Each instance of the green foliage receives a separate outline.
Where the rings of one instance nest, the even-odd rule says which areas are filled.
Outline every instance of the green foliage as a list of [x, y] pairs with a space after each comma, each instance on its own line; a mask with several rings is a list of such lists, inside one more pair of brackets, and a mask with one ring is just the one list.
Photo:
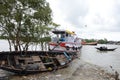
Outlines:
[[97, 41], [99, 42], [98, 43], [102, 44], [106, 44], [108, 42], [107, 39], [101, 39]]
[[84, 39], [84, 41], [88, 43], [91, 42], [96, 42], [96, 40], [94, 39]]
[[84, 39], [84, 41], [88, 43], [91, 42], [98, 42], [100, 44], [104, 44], [108, 43], [108, 41], [105, 37], [105, 39], [95, 40], [97, 39]]
[[40, 38], [40, 42], [50, 42], [51, 41], [51, 37], [42, 37], [44, 38]]
[[12, 42], [10, 43], [12, 44], [20, 49], [23, 44], [27, 45], [34, 42], [35, 43], [47, 42], [49, 41], [49, 37], [50, 35], [48, 34], [49, 32], [52, 28], [48, 27], [52, 23], [52, 11], [49, 6], [49, 3], [44, 0], [1, 0], [0, 3], [0, 28], [1, 38], [7, 39]]

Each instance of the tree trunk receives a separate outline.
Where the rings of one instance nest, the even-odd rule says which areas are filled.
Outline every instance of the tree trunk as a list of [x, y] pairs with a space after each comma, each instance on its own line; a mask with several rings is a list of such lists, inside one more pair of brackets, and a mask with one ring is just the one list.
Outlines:
[[25, 51], [28, 51], [28, 43], [26, 43], [25, 46]]
[[8, 38], [9, 47], [10, 53], [12, 50], [10, 40]]
[[41, 42], [41, 49], [43, 52], [44, 45], [43, 47], [43, 42]]
[[37, 44], [35, 47], [35, 52], [37, 49]]

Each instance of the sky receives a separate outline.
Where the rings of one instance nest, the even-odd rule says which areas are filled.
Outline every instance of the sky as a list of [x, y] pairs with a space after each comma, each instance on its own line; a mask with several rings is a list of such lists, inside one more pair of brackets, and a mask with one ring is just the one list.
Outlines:
[[106, 38], [107, 40], [120, 41], [120, 8], [120, 0], [47, 0], [48, 3], [49, 1], [53, 14], [53, 20], [55, 23], [60, 24], [60, 29], [70, 30], [75, 31], [77, 35], [81, 38], [94, 39], [102, 39]]

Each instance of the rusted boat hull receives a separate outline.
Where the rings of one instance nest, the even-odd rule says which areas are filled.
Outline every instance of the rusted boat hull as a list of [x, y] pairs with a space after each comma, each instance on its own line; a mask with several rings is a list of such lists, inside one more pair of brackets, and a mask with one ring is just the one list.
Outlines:
[[[2, 66], [1, 65], [0, 69], [2, 69], [13, 73], [22, 75], [35, 74], [45, 72], [49, 72], [55, 70], [55, 69], [50, 70], [44, 69], [46, 70], [28, 70], [16, 69], [10, 67]], [[68, 64], [65, 65], [60, 67], [56, 69], [56, 70], [68, 67]]]
[[82, 42], [82, 45], [97, 45], [99, 43], [95, 42], [89, 42], [91, 43]]
[[62, 68], [67, 67], [72, 60], [72, 58], [73, 60], [76, 54], [74, 56], [73, 53], [62, 52], [44, 51], [28, 51], [26, 52], [0, 52], [0, 69], [6, 70], [7, 71], [19, 74], [33, 74], [43, 72], [56, 70]]

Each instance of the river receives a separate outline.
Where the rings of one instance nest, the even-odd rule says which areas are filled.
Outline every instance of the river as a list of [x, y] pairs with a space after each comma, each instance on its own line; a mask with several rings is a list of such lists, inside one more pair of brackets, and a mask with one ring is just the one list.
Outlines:
[[[81, 49], [81, 51], [79, 55], [80, 55], [79, 58], [79, 59], [88, 63], [96, 65], [101, 67], [111, 72], [112, 71], [114, 70], [115, 71], [119, 72], [120, 75], [120, 45], [116, 45], [100, 44], [96, 45], [98, 46], [84, 45]], [[58, 76], [62, 76], [58, 74], [64, 74], [62, 73], [66, 74], [64, 75], [65, 77], [69, 75], [67, 74], [73, 74], [70, 72], [74, 72], [75, 68], [76, 68], [82, 63], [79, 63], [79, 60], [77, 61], [72, 62], [68, 68], [61, 70], [57, 71], [56, 75]], [[0, 51], [8, 51], [9, 49], [7, 41], [1, 40], [0, 41], [0, 46], [1, 44], [0, 49]], [[109, 48], [118, 48], [114, 51], [99, 51], [94, 47], [99, 47], [101, 46], [107, 46]], [[10, 73], [9, 75], [9, 73], [2, 70], [0, 70], [0, 76], [2, 76], [13, 75]], [[15, 79], [16, 80], [16, 76], [13, 80]], [[112, 66], [112, 70], [111, 68], [110, 66]], [[42, 74], [38, 74], [38, 76], [40, 75]], [[21, 80], [23, 80], [22, 78]]]
[[[116, 45], [102, 44], [97, 44], [99, 45], [95, 46], [86, 45], [82, 47], [81, 54], [80, 58], [84, 61], [86, 61], [86, 62], [94, 64], [104, 68], [110, 71], [111, 70], [115, 69], [114, 70], [114, 71], [118, 71], [120, 74], [120, 45]], [[101, 46], [105, 46], [109, 48], [118, 48], [114, 51], [99, 51], [94, 47], [100, 47]], [[110, 66], [112, 66], [112, 69], [111, 68]]]

